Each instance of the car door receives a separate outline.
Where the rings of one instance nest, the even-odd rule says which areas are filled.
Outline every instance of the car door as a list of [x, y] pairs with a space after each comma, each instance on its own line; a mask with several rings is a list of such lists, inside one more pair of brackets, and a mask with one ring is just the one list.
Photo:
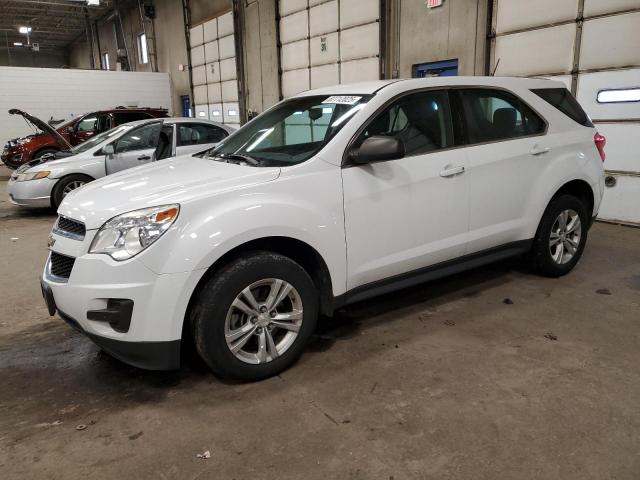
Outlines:
[[114, 143], [114, 154], [107, 158], [107, 173], [110, 174], [126, 169], [148, 163], [154, 160], [159, 138], [163, 123], [162, 121], [157, 121], [133, 128], [119, 138]]
[[537, 179], [543, 174], [548, 153], [545, 141], [546, 122], [527, 105], [513, 93], [499, 89], [469, 88], [454, 91], [456, 96], [455, 107], [459, 109], [466, 133], [467, 174], [469, 186], [469, 238], [468, 253], [473, 253], [525, 239], [526, 232], [531, 229], [531, 221], [525, 213], [532, 189], [538, 183]]
[[345, 165], [342, 171], [349, 289], [426, 267], [464, 255], [468, 228], [468, 202], [467, 181], [464, 172], [465, 165], [464, 150], [451, 148], [455, 145], [449, 100], [447, 90], [425, 90], [402, 96], [380, 112], [366, 125], [351, 147], [355, 149], [368, 137], [375, 135], [392, 136], [403, 141], [405, 152], [404, 158], [362, 165]]
[[177, 140], [176, 155], [184, 155], [197, 153], [214, 146], [229, 135], [225, 130], [214, 125], [193, 122], [195, 123], [177, 123]]

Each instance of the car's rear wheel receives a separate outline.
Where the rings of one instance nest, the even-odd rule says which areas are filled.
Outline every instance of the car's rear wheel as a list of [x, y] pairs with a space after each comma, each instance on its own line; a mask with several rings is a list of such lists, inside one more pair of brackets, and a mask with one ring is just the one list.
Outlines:
[[306, 271], [299, 264], [284, 256], [269, 252], [251, 252], [223, 267], [203, 285], [196, 298], [192, 307], [190, 320], [196, 349], [201, 357], [218, 376], [243, 381], [260, 380], [280, 373], [298, 359], [315, 329], [318, 312], [318, 294], [313, 282]]
[[532, 265], [535, 271], [543, 275], [551, 277], [558, 277], [569, 273], [579, 261], [585, 248], [587, 238], [589, 219], [585, 206], [581, 200], [571, 195], [561, 195], [551, 201], [544, 214], [537, 231], [531, 254]]
[[73, 174], [64, 177], [59, 180], [54, 187], [51, 196], [51, 203], [53, 208], [57, 209], [60, 204], [67, 194], [76, 189], [79, 188], [93, 180], [91, 177], [79, 174]]

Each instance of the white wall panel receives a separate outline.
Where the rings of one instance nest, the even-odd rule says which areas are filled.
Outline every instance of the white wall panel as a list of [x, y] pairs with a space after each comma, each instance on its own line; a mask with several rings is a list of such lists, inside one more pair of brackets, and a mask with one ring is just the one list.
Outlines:
[[[207, 83], [212, 84], [210, 83], [220, 82], [221, 78], [221, 70], [219, 62], [212, 62], [206, 65]], [[211, 102], [211, 99], [208, 101]]]
[[572, 69], [576, 27], [574, 23], [560, 26], [497, 37], [495, 43], [495, 59], [500, 61], [496, 74], [521, 76], [550, 73], [569, 73]]
[[339, 67], [337, 63], [324, 65], [311, 68], [311, 84], [310, 88], [320, 88], [322, 87], [336, 85], [340, 83], [340, 78]]
[[192, 66], [196, 66], [203, 65], [205, 62], [204, 50], [204, 46], [200, 45], [191, 49], [191, 62]]
[[281, 66], [283, 70], [291, 70], [309, 67], [309, 40], [302, 40], [286, 44], [281, 46], [281, 56], [282, 54]]
[[640, 7], [638, 0], [585, 0], [584, 13], [585, 17], [596, 15], [606, 14], [614, 12], [618, 12]]
[[308, 38], [309, 25], [308, 24], [308, 14], [307, 10], [303, 10], [303, 11], [281, 18], [280, 23], [280, 40], [282, 44]]
[[237, 75], [236, 63], [236, 59], [237, 58], [233, 57], [220, 61], [220, 79], [222, 82], [236, 79]]
[[282, 94], [285, 98], [290, 97], [296, 94], [309, 89], [310, 88], [309, 79], [309, 70], [305, 68], [300, 70], [284, 71], [281, 78], [282, 86]]
[[280, 0], [279, 5], [279, 11], [281, 16], [289, 15], [295, 12], [303, 10], [307, 8], [307, 0]]
[[568, 90], [571, 90], [572, 84], [572, 76], [570, 75], [560, 75], [556, 76], [547, 76], [543, 77], [546, 78], [550, 80], [553, 80], [563, 82]]
[[337, 63], [339, 60], [339, 33], [332, 33], [315, 37], [310, 40], [310, 52], [311, 56], [310, 60], [312, 66], [322, 65], [330, 63]]
[[228, 102], [238, 102], [238, 85], [236, 80], [231, 80], [221, 83], [222, 96], [223, 103]]
[[[585, 21], [583, 26], [582, 43], [580, 58], [580, 66], [581, 70], [608, 67], [636, 66], [640, 65], [640, 12], [593, 19]], [[638, 0], [638, 6], [640, 6], [640, 0]]]
[[377, 55], [380, 49], [379, 44], [379, 25], [377, 22], [341, 31], [340, 42], [340, 56], [342, 61], [373, 56]]
[[204, 65], [200, 65], [202, 66], [195, 67], [193, 68], [192, 73], [192, 81], [194, 85], [202, 85], [207, 83], [207, 79], [206, 70]]
[[205, 62], [210, 63], [218, 60], [219, 58], [218, 42], [219, 41], [215, 40], [204, 45], [205, 53]]
[[597, 102], [597, 95], [600, 90], [609, 89], [620, 89], [640, 86], [640, 69], [630, 69], [628, 70], [623, 70], [581, 74], [579, 77], [577, 95], [578, 100], [586, 111], [593, 119], [635, 119], [640, 118], [640, 102], [628, 103], [607, 103], [605, 104]]
[[210, 42], [216, 40], [218, 37], [217, 19], [213, 19], [208, 21], [203, 24], [203, 37], [204, 43]]
[[218, 37], [220, 38], [234, 33], [234, 29], [233, 16], [232, 12], [222, 15], [217, 18], [218, 30]]
[[0, 70], [0, 146], [11, 138], [21, 137], [33, 133], [21, 116], [7, 114], [10, 108], [18, 108], [46, 120], [51, 117], [68, 120], [87, 112], [113, 108], [116, 105], [168, 108], [170, 113], [172, 108], [169, 75], [165, 73], [135, 72], [69, 69], [12, 67], [2, 66]]
[[205, 85], [201, 85], [197, 86], [194, 86], [193, 91], [194, 89], [194, 102], [197, 106], [198, 105], [208, 104], [207, 90], [207, 86]]
[[376, 80], [380, 78], [380, 68], [379, 59], [374, 57], [374, 58], [344, 62], [341, 65], [341, 74], [340, 83], [349, 83], [373, 80]]
[[[605, 148], [606, 156], [605, 169], [612, 170], [640, 172], [640, 123], [597, 123], [596, 127], [600, 133], [606, 137], [607, 143]], [[640, 189], [638, 193], [640, 196]]]
[[598, 216], [605, 219], [636, 223], [640, 222], [640, 203], [639, 199], [640, 195], [640, 177], [622, 176], [616, 176], [617, 184], [612, 188], [606, 188]]
[[340, 28], [347, 28], [353, 26], [375, 21], [380, 18], [380, 14], [379, 10], [380, 4], [379, 0], [359, 0], [357, 1], [351, 0], [340, 2]]
[[209, 105], [209, 119], [216, 122], [223, 123], [223, 104], [218, 102]]
[[323, 34], [338, 31], [339, 27], [338, 16], [338, 0], [334, 0], [329, 2], [318, 5], [309, 10], [310, 25], [309, 28], [310, 36], [314, 37]]
[[190, 33], [189, 37], [190, 45], [192, 48], [196, 46], [204, 44], [203, 29], [203, 25], [198, 25], [190, 29]]
[[219, 53], [220, 59], [224, 59], [236, 56], [235, 55], [235, 42], [234, 35], [227, 35], [229, 36], [221, 37], [218, 41], [219, 49]]
[[218, 83], [211, 83], [207, 85], [207, 89], [208, 101], [212, 103], [222, 103], [222, 96], [221, 85], [218, 81]]
[[498, 3], [496, 33], [500, 33], [533, 27], [552, 24], [564, 21], [576, 20], [578, 10], [578, 0], [507, 0]]
[[209, 118], [208, 111], [208, 106], [206, 105], [196, 105], [194, 108], [194, 113], [196, 118], [204, 119], [208, 119]]

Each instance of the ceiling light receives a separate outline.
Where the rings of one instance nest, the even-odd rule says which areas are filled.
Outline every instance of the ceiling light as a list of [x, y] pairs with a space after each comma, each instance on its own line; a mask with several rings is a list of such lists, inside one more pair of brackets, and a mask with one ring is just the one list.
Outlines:
[[13, 45], [19, 47], [23, 46], [23, 43], [21, 42], [13, 42]]
[[33, 28], [25, 26], [21, 26], [20, 28], [19, 26], [19, 33], [23, 34], [27, 34], [31, 32]]

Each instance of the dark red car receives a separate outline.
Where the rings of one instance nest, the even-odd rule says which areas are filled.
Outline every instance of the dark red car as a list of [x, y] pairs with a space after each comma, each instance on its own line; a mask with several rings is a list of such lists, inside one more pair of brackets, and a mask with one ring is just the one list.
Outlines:
[[9, 140], [5, 145], [0, 158], [6, 166], [14, 170], [23, 164], [46, 154], [66, 150], [85, 141], [94, 135], [128, 122], [150, 118], [168, 117], [167, 109], [139, 108], [117, 108], [112, 110], [106, 110], [88, 113], [75, 118], [56, 128], [41, 120], [17, 109], [8, 110], [10, 114], [23, 116], [26, 121], [38, 129], [39, 133], [20, 138]]

